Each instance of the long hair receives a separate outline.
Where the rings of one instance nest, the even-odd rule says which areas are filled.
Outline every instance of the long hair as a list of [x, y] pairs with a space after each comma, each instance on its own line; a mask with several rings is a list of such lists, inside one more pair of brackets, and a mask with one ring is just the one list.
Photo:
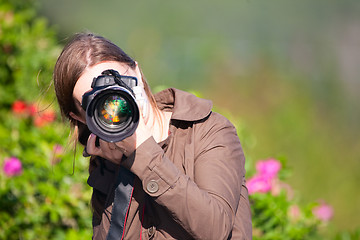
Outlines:
[[[77, 132], [77, 139], [81, 144], [86, 145], [87, 139], [90, 133], [87, 126], [69, 116], [71, 112], [78, 114], [73, 97], [73, 90], [77, 81], [87, 67], [91, 67], [103, 61], [115, 61], [125, 64], [134, 70], [136, 67], [136, 62], [130, 57], [120, 48], [106, 38], [89, 33], [79, 33], [74, 35], [66, 45], [58, 58], [54, 68], [53, 77], [56, 95], [63, 118], [68, 119], [72, 128]], [[151, 105], [154, 109], [158, 109], [154, 97], [146, 80], [141, 70], [140, 69], [145, 91], [148, 96]]]

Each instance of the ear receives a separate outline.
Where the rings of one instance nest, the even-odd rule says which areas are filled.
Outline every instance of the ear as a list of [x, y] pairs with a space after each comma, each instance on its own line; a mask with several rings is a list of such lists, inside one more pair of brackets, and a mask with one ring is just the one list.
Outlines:
[[72, 112], [69, 112], [70, 117], [86, 125], [86, 121], [81, 117]]

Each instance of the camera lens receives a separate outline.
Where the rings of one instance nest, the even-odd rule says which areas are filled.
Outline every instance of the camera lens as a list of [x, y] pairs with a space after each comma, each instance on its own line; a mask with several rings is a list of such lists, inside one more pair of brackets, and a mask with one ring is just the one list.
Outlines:
[[128, 102], [122, 96], [118, 95], [111, 95], [103, 97], [103, 98], [99, 103], [97, 106], [98, 107], [97, 112], [98, 116], [98, 120], [104, 125], [109, 128], [117, 128], [122, 125], [127, 123], [126, 122], [128, 121], [132, 114], [131, 107], [130, 107]]
[[[89, 130], [103, 140], [110, 142], [118, 142], [132, 135], [135, 131], [139, 122], [139, 110], [134, 97], [130, 91], [124, 88], [116, 86], [111, 86], [103, 89], [97, 89], [96, 94], [90, 93], [92, 98], [91, 98], [87, 105], [86, 112], [86, 120]], [[88, 100], [85, 94], [84, 103]]]
[[137, 86], [137, 80], [135, 77], [119, 75], [117, 71], [109, 69], [105, 71], [100, 75], [93, 79], [92, 86], [91, 84], [92, 89], [82, 95], [82, 107], [86, 112], [86, 125], [90, 131], [104, 141], [113, 142], [119, 142], [135, 133], [136, 130], [139, 123], [140, 113], [132, 87]]

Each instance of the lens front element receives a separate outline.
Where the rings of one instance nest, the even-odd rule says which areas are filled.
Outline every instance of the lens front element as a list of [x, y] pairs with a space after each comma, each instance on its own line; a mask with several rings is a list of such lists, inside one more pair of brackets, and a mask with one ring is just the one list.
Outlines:
[[130, 136], [135, 132], [139, 122], [140, 113], [134, 96], [128, 89], [117, 86], [109, 86], [109, 87], [97, 89], [92, 93], [90, 92], [89, 102], [86, 109], [86, 124], [91, 132], [103, 140], [110, 142], [118, 142]]
[[106, 127], [111, 128], [116, 128], [127, 122], [132, 113], [128, 103], [124, 98], [118, 95], [109, 95], [101, 101], [99, 102], [101, 103], [96, 106], [99, 108], [97, 112], [98, 112], [98, 118]]

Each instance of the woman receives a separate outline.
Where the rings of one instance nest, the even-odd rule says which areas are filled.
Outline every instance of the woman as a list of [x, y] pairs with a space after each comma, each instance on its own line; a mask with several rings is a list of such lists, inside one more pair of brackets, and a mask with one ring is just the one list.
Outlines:
[[[92, 203], [93, 209], [93, 239], [251, 239], [251, 218], [247, 192], [245, 185], [244, 155], [234, 127], [227, 119], [211, 110], [212, 105], [210, 101], [198, 98], [188, 93], [175, 89], [167, 89], [153, 96], [147, 83], [137, 63], [127, 55], [118, 47], [105, 38], [91, 34], [82, 33], [74, 36], [72, 40], [66, 45], [58, 59], [54, 71], [54, 81], [56, 94], [62, 113], [78, 131], [78, 139], [86, 148], [86, 154], [91, 155], [88, 184], [93, 187]], [[81, 106], [83, 94], [91, 90], [91, 82], [104, 71], [109, 69], [117, 71], [121, 75], [136, 77], [147, 98], [145, 102], [149, 107], [140, 107], [140, 118], [138, 127], [133, 135], [119, 142], [111, 143], [100, 139], [98, 144], [96, 135], [90, 133], [86, 125], [85, 112]]]

